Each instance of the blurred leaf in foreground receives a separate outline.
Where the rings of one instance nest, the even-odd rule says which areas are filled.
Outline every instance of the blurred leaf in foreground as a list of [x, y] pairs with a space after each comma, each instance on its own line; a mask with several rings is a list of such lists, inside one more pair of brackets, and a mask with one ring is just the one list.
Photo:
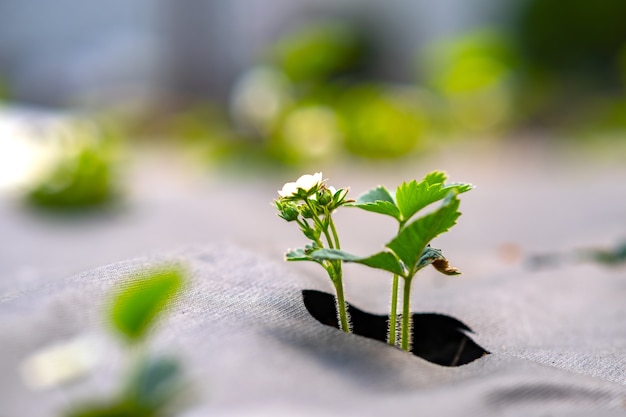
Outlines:
[[175, 416], [179, 405], [183, 405], [177, 400], [184, 400], [181, 395], [184, 387], [180, 363], [172, 358], [152, 358], [141, 361], [121, 395], [112, 401], [88, 402], [77, 407], [68, 413], [66, 417], [156, 417]]
[[144, 271], [141, 276], [124, 286], [115, 297], [111, 308], [110, 319], [114, 327], [131, 342], [135, 342], [141, 340], [153, 324], [156, 318], [172, 301], [182, 288], [184, 281], [184, 275], [182, 270], [176, 267], [165, 267], [163, 268]]
[[126, 390], [128, 401], [137, 404], [146, 409], [163, 409], [173, 405], [174, 402], [178, 399], [183, 387], [182, 374], [182, 368], [180, 362], [173, 358], [165, 357], [158, 357], [156, 358], [149, 358], [141, 363], [137, 370], [132, 376]]

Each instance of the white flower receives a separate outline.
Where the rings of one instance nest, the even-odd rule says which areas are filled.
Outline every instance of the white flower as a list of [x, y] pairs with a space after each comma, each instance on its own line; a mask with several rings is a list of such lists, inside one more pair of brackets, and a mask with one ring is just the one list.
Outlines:
[[290, 197], [296, 193], [297, 191], [297, 187], [295, 182], [290, 182], [283, 185], [282, 190], [278, 191], [278, 193], [281, 197], [285, 198]]
[[322, 171], [312, 175], [308, 174], [303, 175], [295, 182], [291, 182], [284, 184], [282, 190], [278, 191], [279, 195], [284, 198], [288, 198], [293, 196], [298, 193], [299, 190], [304, 190], [302, 191], [308, 192], [317, 188], [323, 181]]
[[20, 368], [20, 373], [26, 385], [33, 389], [42, 389], [55, 387], [72, 381], [84, 376], [96, 367], [102, 360], [103, 346], [101, 341], [93, 336], [79, 336], [78, 338], [58, 343], [41, 349], [25, 359]]

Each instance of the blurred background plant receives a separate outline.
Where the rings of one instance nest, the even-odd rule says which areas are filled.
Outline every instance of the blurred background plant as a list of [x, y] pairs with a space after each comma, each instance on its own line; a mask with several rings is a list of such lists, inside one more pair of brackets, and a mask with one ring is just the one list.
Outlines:
[[28, 191], [28, 198], [33, 205], [45, 207], [64, 209], [94, 207], [112, 202], [117, 195], [115, 180], [115, 163], [119, 156], [119, 140], [111, 130], [102, 125], [76, 122], [67, 126], [67, 131], [62, 133], [57, 142], [58, 152], [51, 158], [50, 165], [42, 174], [35, 185]]
[[[626, 7], [622, 0], [574, 1], [565, 6], [556, 0], [485, 1], [471, 6], [457, 0], [445, 6], [433, 1], [413, 3], [394, 1], [381, 5], [369, 0], [357, 6], [349, 2], [314, 4], [308, 1], [288, 5], [277, 0], [262, 5], [238, 0], [224, 4], [167, 5], [142, 1], [132, 5], [116, 2], [103, 6], [79, 6], [78, 0], [54, 0], [59, 10], [73, 9], [71, 21], [60, 15], [34, 14], [28, 7], [0, 0], [5, 11], [0, 18], [0, 73], [13, 104], [44, 105], [71, 112], [114, 113], [126, 137], [174, 143], [197, 155], [202, 162], [241, 172], [325, 163], [346, 159], [395, 159], [428, 154], [463, 140], [518, 138], [528, 132], [543, 132], [542, 137], [609, 137], [619, 141], [626, 130], [626, 26], [622, 22]], [[32, 201], [50, 206], [85, 206], [108, 200], [112, 194], [107, 141], [78, 146], [68, 141], [66, 154], [55, 173], [30, 194]], [[37, 19], [38, 25], [28, 25], [29, 37], [24, 37], [26, 22]], [[79, 45], [65, 42], [71, 37], [84, 39]]]
[[119, 289], [112, 302], [108, 316], [108, 320], [120, 338], [124, 339], [127, 357], [126, 382], [122, 384], [119, 393], [111, 399], [92, 401], [76, 405], [65, 415], [73, 417], [152, 417], [177, 415], [188, 396], [182, 393], [189, 388], [185, 382], [181, 363], [173, 357], [153, 354], [148, 351], [149, 335], [157, 320], [172, 303], [180, 293], [185, 281], [184, 272], [178, 267], [163, 267], [146, 269], [130, 282]]
[[516, 101], [519, 94], [520, 60], [509, 35], [501, 29], [480, 29], [475, 31], [471, 31], [459, 37], [432, 42], [426, 46], [417, 59], [418, 77], [445, 102], [444, 119], [450, 132], [505, 132], [513, 127], [516, 120], [522, 119]]

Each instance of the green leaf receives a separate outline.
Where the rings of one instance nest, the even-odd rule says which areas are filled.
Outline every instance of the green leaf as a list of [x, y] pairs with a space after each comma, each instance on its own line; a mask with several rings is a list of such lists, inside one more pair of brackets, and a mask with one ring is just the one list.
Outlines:
[[389, 248], [402, 260], [409, 270], [414, 271], [417, 266], [418, 261], [429, 242], [437, 236], [447, 231], [455, 224], [457, 219], [461, 214], [458, 210], [460, 202], [455, 195], [445, 199], [441, 207], [435, 211], [423, 217], [419, 218], [407, 226], [390, 242], [386, 246]]
[[182, 270], [175, 267], [166, 267], [168, 268], [145, 270], [140, 277], [125, 285], [114, 298], [111, 308], [110, 315], [111, 322], [115, 328], [132, 342], [142, 339], [159, 314], [167, 307], [182, 288], [184, 279]]
[[401, 214], [401, 221], [406, 222], [419, 211], [431, 204], [443, 199], [451, 193], [462, 193], [468, 191], [474, 187], [470, 184], [456, 184], [444, 185], [443, 182], [447, 178], [443, 172], [435, 171], [426, 175], [422, 181], [418, 182], [415, 180], [409, 182], [405, 182], [398, 186], [396, 190], [396, 202]]
[[349, 206], [357, 207], [368, 211], [391, 216], [399, 220], [400, 216], [400, 212], [390, 192], [382, 185], [363, 194], [357, 198], [356, 202], [349, 204]]
[[312, 257], [310, 253], [311, 249], [307, 247], [308, 248], [289, 249], [285, 256], [285, 261], [311, 261], [321, 263], [321, 261]]
[[130, 402], [136, 402], [141, 408], [157, 411], [167, 406], [175, 400], [177, 396], [181, 394], [183, 386], [182, 366], [176, 359], [168, 357], [150, 357], [142, 360], [128, 382], [124, 393]]
[[384, 270], [399, 275], [404, 275], [405, 271], [402, 265], [394, 254], [387, 251], [380, 252], [367, 257], [360, 257], [341, 250], [324, 248], [316, 250], [311, 253], [312, 257], [321, 261], [324, 260], [340, 260], [344, 262], [350, 262], [362, 264], [370, 267]]
[[389, 202], [394, 203], [393, 197], [389, 191], [383, 186], [379, 186], [363, 194], [357, 198], [355, 204], [362, 204], [373, 203], [379, 201], [385, 201]]
[[290, 261], [309, 261], [313, 260], [310, 255], [306, 254], [303, 248], [297, 248], [295, 249], [289, 249], [287, 253], [285, 255], [285, 260]]
[[420, 269], [424, 267], [432, 264], [435, 269], [442, 273], [446, 275], [458, 275], [462, 273], [459, 270], [449, 265], [449, 261], [444, 257], [440, 249], [433, 248], [428, 246], [424, 250], [417, 263], [416, 269]]
[[363, 259], [357, 262], [367, 266], [384, 270], [402, 276], [404, 276], [406, 273], [405, 269], [402, 264], [399, 260], [393, 253], [386, 251], [382, 251], [371, 256]]
[[434, 171], [427, 174], [426, 175], [423, 180], [425, 182], [429, 185], [439, 184], [443, 184], [446, 180], [447, 179], [447, 175], [445, 172], [441, 171]]

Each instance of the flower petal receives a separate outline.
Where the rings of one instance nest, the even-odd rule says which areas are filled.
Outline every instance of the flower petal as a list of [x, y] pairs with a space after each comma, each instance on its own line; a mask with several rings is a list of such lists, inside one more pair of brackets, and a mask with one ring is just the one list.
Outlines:
[[312, 175], [306, 174], [300, 177], [296, 182], [297, 187], [306, 191], [310, 190], [314, 185], [315, 181], [314, 177]]
[[281, 197], [285, 198], [293, 196], [297, 191], [297, 186], [295, 182], [287, 182], [282, 188], [282, 190], [278, 191], [278, 193]]

